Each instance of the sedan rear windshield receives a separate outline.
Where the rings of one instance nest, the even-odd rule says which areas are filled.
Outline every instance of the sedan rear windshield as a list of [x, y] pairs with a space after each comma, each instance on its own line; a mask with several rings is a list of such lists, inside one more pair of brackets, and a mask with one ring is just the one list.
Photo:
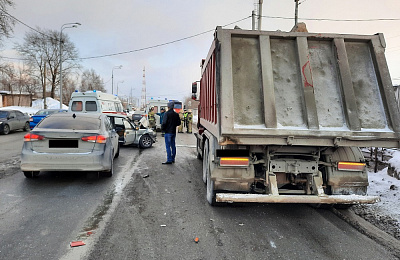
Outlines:
[[0, 111], [0, 118], [7, 118], [8, 114], [8, 112], [6, 111]]
[[73, 118], [72, 116], [70, 117], [48, 117], [41, 121], [41, 123], [37, 126], [41, 128], [52, 129], [61, 129], [84, 130], [96, 130], [100, 129], [100, 119], [98, 118], [79, 117]]
[[40, 110], [34, 115], [49, 115], [54, 113], [58, 110]]

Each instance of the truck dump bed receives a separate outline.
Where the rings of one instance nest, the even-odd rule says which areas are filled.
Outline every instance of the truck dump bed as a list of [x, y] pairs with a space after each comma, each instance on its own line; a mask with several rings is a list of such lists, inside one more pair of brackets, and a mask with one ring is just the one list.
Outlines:
[[383, 35], [349, 35], [294, 32], [278, 32], [236, 30], [228, 30], [217, 27], [214, 41], [207, 58], [203, 64], [200, 96], [201, 106], [201, 114], [200, 123], [216, 136], [220, 144], [277, 145], [349, 146], [399, 147], [400, 125], [399, 109], [395, 100], [394, 92], [384, 53], [385, 43]]

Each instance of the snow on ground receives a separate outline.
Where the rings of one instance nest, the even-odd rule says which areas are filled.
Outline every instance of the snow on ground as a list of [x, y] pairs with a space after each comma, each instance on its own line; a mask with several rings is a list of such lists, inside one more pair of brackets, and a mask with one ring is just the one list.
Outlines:
[[[43, 99], [38, 99], [32, 102], [32, 107], [17, 106], [13, 106], [1, 107], [0, 110], [3, 109], [9, 109], [18, 110], [31, 116], [41, 109], [44, 109], [44, 104]], [[48, 97], [46, 99], [47, 109], [59, 109], [60, 107], [60, 102], [52, 98]], [[68, 109], [68, 106], [67, 106], [63, 104], [63, 109]]]
[[[368, 195], [379, 196], [381, 201], [373, 205], [369, 206], [375, 209], [373, 210], [384, 212], [391, 217], [396, 220], [400, 223], [400, 180], [390, 176], [387, 173], [388, 168], [387, 167], [382, 170], [375, 173], [372, 171], [368, 171], [369, 180]], [[400, 159], [400, 153], [399, 156]]]

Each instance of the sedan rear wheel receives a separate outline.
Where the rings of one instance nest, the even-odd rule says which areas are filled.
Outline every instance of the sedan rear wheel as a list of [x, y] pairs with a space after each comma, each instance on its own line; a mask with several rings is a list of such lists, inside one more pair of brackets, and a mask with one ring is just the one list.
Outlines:
[[118, 158], [120, 153], [120, 144], [118, 144], [118, 148], [116, 149], [118, 149], [116, 155], [115, 153], [115, 158]]
[[26, 178], [34, 178], [38, 176], [40, 172], [38, 171], [23, 171], [24, 174]]
[[112, 177], [114, 169], [114, 165], [113, 167], [114, 164], [113, 153], [111, 153], [111, 169], [109, 171], [103, 172], [103, 176], [106, 177]]
[[5, 135], [9, 134], [10, 130], [10, 129], [9, 125], [5, 124], [7, 125], [4, 125], [3, 130], [3, 134]]
[[139, 142], [139, 146], [142, 148], [150, 148], [152, 146], [153, 142], [153, 141], [151, 137], [147, 135], [143, 135], [140, 139]]
[[26, 122], [23, 130], [25, 131], [29, 131], [30, 129], [30, 123], [28, 122]]

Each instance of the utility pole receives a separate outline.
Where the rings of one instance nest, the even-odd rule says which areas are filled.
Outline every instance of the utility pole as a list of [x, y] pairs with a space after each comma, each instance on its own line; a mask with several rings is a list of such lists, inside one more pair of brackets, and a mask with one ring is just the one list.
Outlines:
[[145, 109], [147, 104], [146, 103], [147, 99], [146, 94], [146, 87], [145, 72], [145, 68], [144, 66], [143, 73], [142, 89], [141, 98], [141, 108], [144, 109]]
[[43, 101], [44, 107], [42, 108], [47, 109], [46, 96], [46, 69], [47, 65], [46, 67], [46, 62], [44, 62], [43, 75]]
[[296, 4], [295, 5], [295, 27], [298, 23], [298, 6], [299, 4], [298, 0], [294, 0]]
[[262, 8], [263, 0], [259, 0], [259, 8], [258, 19], [259, 17], [258, 22], [258, 30], [262, 31], [261, 30], [262, 14]]
[[252, 30], [255, 30], [255, 23], [256, 15], [254, 9], [252, 12]]

